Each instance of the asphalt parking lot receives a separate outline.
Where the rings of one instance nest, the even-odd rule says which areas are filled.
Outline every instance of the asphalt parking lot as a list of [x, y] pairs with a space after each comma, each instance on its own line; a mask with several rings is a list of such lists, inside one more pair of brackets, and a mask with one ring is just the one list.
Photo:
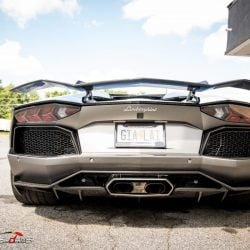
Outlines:
[[200, 249], [250, 249], [250, 210], [245, 208], [232, 209], [231, 207], [218, 207], [207, 202], [198, 204], [181, 200], [176, 201], [170, 200], [152, 200], [140, 201], [133, 199], [129, 200], [105, 199], [88, 199], [81, 203], [68, 205], [47, 207], [25, 206], [16, 201], [12, 194], [9, 177], [9, 167], [6, 155], [8, 148], [8, 136], [0, 136], [0, 233], [16, 230], [23, 233], [26, 237], [32, 240], [28, 243], [0, 243], [0, 249]]

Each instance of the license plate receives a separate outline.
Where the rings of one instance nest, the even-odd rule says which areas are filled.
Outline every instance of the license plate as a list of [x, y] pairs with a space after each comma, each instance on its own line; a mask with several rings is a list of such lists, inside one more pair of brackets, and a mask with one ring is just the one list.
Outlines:
[[116, 129], [116, 147], [134, 147], [139, 148], [137, 147], [160, 148], [165, 148], [166, 146], [166, 142], [165, 125], [163, 124], [141, 125], [119, 124], [117, 124]]

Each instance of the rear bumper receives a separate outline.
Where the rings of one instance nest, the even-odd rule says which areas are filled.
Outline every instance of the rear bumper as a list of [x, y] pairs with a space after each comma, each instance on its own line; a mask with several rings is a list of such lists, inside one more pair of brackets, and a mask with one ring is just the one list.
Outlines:
[[20, 183], [24, 186], [30, 186], [40, 188], [50, 188], [54, 186], [59, 182], [64, 179], [81, 172], [84, 173], [129, 173], [139, 175], [151, 173], [153, 174], [190, 173], [199, 173], [208, 176], [229, 189], [234, 190], [247, 190], [250, 185], [250, 159], [234, 160], [236, 159], [226, 159], [193, 155], [174, 155], [140, 154], [121, 154], [117, 155], [105, 153], [106, 154], [91, 154], [93, 153], [70, 156], [64, 156], [47, 158], [36, 157], [32, 157], [10, 154], [8, 156], [11, 167], [11, 171], [15, 178], [16, 184]]

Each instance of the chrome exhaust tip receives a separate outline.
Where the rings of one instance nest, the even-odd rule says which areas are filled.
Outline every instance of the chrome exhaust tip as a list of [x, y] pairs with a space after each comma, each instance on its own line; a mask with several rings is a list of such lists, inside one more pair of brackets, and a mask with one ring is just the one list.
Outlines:
[[132, 183], [130, 182], [115, 182], [113, 186], [112, 187], [112, 192], [115, 193], [130, 193], [132, 192], [134, 188]]
[[145, 185], [145, 189], [146, 193], [151, 194], [164, 194], [166, 191], [166, 184], [160, 183], [149, 183]]
[[120, 177], [122, 178], [114, 178], [109, 181], [106, 186], [106, 189], [109, 194], [113, 196], [142, 197], [148, 197], [165, 196], [169, 196], [172, 192], [174, 188], [171, 182], [165, 178], [126, 178]]

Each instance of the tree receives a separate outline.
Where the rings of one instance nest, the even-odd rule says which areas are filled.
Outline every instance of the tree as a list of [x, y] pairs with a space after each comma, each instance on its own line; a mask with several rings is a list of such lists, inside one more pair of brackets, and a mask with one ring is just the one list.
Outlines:
[[44, 95], [48, 98], [50, 98], [60, 96], [67, 95], [71, 94], [71, 92], [67, 90], [63, 91], [59, 91], [55, 90], [55, 91], [48, 92]]
[[114, 94], [120, 95], [124, 95], [128, 94], [126, 90], [118, 89], [106, 89], [105, 92], [111, 95], [116, 95]]
[[16, 93], [9, 91], [15, 86], [12, 84], [10, 84], [5, 87], [0, 86], [0, 118], [10, 119], [13, 107], [14, 107], [18, 105], [28, 103], [39, 99], [39, 97], [37, 93], [33, 91], [27, 94]]

